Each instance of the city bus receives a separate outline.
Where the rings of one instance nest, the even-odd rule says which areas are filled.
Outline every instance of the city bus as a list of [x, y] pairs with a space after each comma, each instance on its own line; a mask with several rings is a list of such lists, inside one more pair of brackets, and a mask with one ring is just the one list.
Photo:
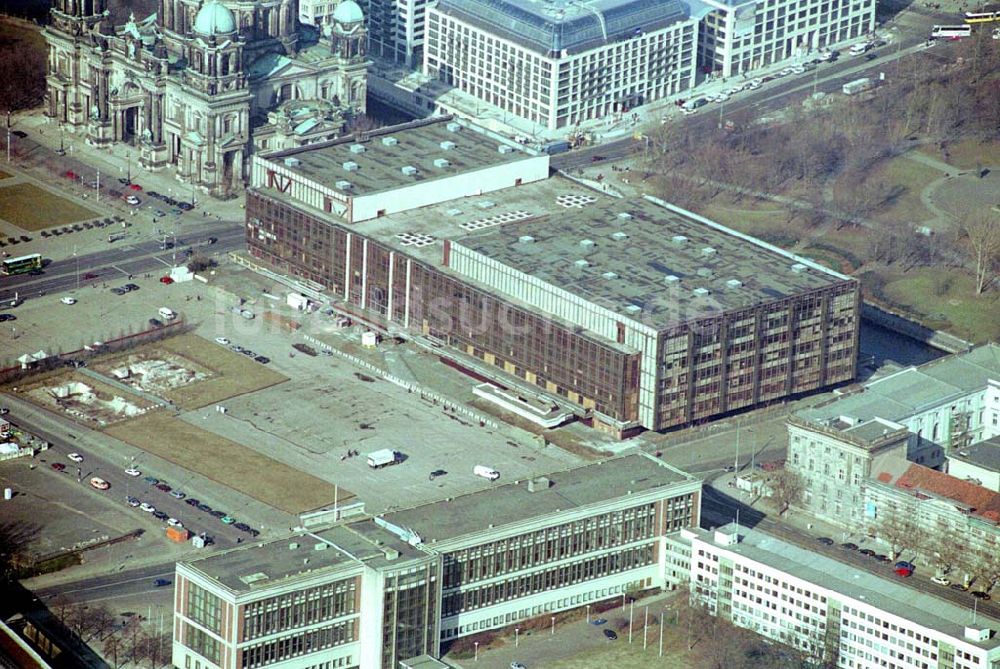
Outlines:
[[980, 23], [1000, 22], [1000, 9], [993, 10], [976, 12], [966, 12], [964, 16], [964, 21], [969, 24]]
[[935, 25], [930, 35], [932, 39], [958, 39], [971, 36], [972, 29], [971, 25], [945, 26]]
[[27, 273], [42, 269], [42, 256], [39, 254], [32, 254], [14, 258], [4, 259], [0, 268], [0, 275], [13, 275]]

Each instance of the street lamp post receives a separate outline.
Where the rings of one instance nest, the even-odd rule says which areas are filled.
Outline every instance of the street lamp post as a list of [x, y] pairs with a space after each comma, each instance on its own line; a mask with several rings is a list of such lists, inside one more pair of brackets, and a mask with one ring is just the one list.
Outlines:
[[478, 650], [479, 642], [475, 640], [474, 644], [475, 652], [475, 657], [474, 661], [478, 662]]
[[551, 616], [551, 635], [554, 635], [555, 617], [556, 616]]
[[515, 627], [515, 647], [517, 648], [519, 645], [519, 627]]
[[131, 184], [130, 151], [126, 151], [127, 166], [127, 170], [126, 179], [127, 184]]
[[632, 644], [633, 628], [634, 600], [630, 602], [629, 613], [629, 644]]
[[591, 605], [587, 604], [586, 609], [586, 618], [588, 625], [590, 622], [590, 606]]
[[7, 148], [7, 162], [10, 162], [11, 158], [11, 131], [10, 116], [10, 112], [8, 109], [6, 119], [6, 126]]

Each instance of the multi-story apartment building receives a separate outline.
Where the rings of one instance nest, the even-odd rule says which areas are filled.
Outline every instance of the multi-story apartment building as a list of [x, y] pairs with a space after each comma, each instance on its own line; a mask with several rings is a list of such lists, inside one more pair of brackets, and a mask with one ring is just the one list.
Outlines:
[[455, 122], [433, 121], [380, 130], [367, 136], [276, 153], [256, 160], [247, 208], [247, 242], [250, 253], [286, 272], [305, 277], [379, 327], [433, 339], [503, 385], [516, 384], [564, 402], [618, 435], [640, 427], [659, 430], [853, 379], [857, 342], [859, 293], [853, 279], [668, 204], [649, 198], [615, 199], [562, 178], [547, 179], [547, 156], [534, 156]]
[[956, 450], [952, 450], [948, 457], [948, 472], [954, 477], [973, 482], [995, 492], [1000, 492], [1000, 437], [994, 437], [972, 445]]
[[178, 564], [176, 575], [173, 664], [181, 669], [334, 669], [338, 668], [395, 669], [401, 661], [424, 654], [439, 655], [440, 642], [616, 596], [631, 588], [664, 587], [666, 567], [665, 536], [699, 524], [700, 481], [645, 454], [617, 458], [313, 532], [299, 531], [284, 539], [249, 545]]
[[713, 532], [694, 530], [681, 533], [691, 544], [691, 600], [738, 626], [799, 649], [807, 655], [845, 669], [1000, 669], [1000, 621], [907, 585], [890, 577], [882, 577], [753, 530], [730, 524]]
[[585, 120], [602, 118], [689, 88], [695, 84], [697, 20], [690, 18], [686, 4], [675, 1], [628, 0], [527, 2], [520, 0], [441, 0], [428, 9], [423, 66], [424, 74], [547, 129], [568, 127]]
[[700, 65], [722, 77], [734, 76], [844, 42], [873, 32], [875, 28], [875, 1], [852, 2], [847, 0], [771, 0], [742, 2], [718, 0], [698, 0], [710, 9], [700, 21], [698, 44]]
[[366, 7], [369, 55], [396, 63], [404, 64], [409, 68], [421, 68], [423, 61], [423, 53], [425, 34], [427, 0], [368, 0]]
[[827, 403], [797, 412], [788, 422], [789, 441], [788, 467], [801, 475], [806, 486], [802, 503], [810, 510], [830, 521], [857, 525], [865, 512], [871, 518], [872, 509], [865, 510], [865, 489], [884, 471], [902, 472], [912, 463], [938, 469], [943, 466], [946, 454], [961, 453], [972, 444], [1000, 435], [1000, 346], [990, 344], [919, 366], [907, 368], [870, 382]]

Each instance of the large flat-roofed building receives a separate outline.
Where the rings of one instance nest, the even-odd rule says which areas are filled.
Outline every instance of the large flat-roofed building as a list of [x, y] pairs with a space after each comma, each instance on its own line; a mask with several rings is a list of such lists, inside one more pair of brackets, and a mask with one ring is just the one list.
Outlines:
[[828, 2], [824, 0], [696, 0], [707, 8], [699, 24], [699, 65], [721, 77], [737, 76], [779, 62], [803, 57], [807, 54], [873, 33], [875, 29], [875, 1], [871, 0], [856, 2]]
[[622, 595], [629, 588], [664, 587], [666, 564], [665, 536], [699, 524], [700, 481], [645, 454], [636, 454], [550, 474], [314, 532], [296, 532], [284, 539], [240, 547], [177, 565], [173, 665], [187, 669], [324, 668], [396, 669], [399, 661], [425, 654], [439, 655], [441, 641], [514, 624], [522, 620]]
[[570, 127], [578, 122], [605, 117], [686, 89], [694, 85], [697, 20], [690, 18], [687, 5], [677, 0], [595, 0], [538, 2], [534, 0], [441, 0], [428, 8], [423, 67], [425, 74], [547, 129]]
[[826, 666], [855, 669], [898, 668], [995, 669], [1000, 666], [1000, 621], [966, 607], [906, 585], [898, 579], [882, 577], [786, 542], [778, 538], [731, 524], [712, 532], [696, 530], [681, 533], [691, 542], [691, 600], [738, 626], [796, 648]]
[[[352, 141], [254, 158], [254, 184], [247, 201], [247, 239], [250, 253], [282, 270], [308, 279], [380, 327], [434, 338], [495, 376], [500, 384], [519, 384], [571, 404], [612, 431], [622, 434], [634, 428], [665, 429], [853, 379], [857, 345], [859, 296], [857, 281], [668, 204], [645, 198], [621, 199], [606, 196], [563, 178], [544, 179], [545, 156], [500, 152], [493, 138], [486, 139], [487, 164], [455, 160], [442, 169], [432, 166], [438, 155], [460, 155], [467, 143], [482, 142], [471, 129], [445, 132], [457, 146], [445, 151], [435, 139], [444, 122], [373, 134], [363, 144]], [[382, 159], [387, 137], [414, 147], [423, 141], [409, 137], [430, 130], [435, 134], [425, 154], [412, 149], [405, 159], [421, 158], [417, 175], [403, 175], [397, 166], [404, 158]], [[345, 156], [353, 156], [349, 185], [337, 183]]]

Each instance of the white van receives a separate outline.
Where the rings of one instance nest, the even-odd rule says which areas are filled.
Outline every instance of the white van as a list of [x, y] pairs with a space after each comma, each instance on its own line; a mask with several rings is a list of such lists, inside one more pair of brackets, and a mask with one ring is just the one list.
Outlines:
[[176, 317], [176, 313], [170, 309], [166, 307], [161, 307], [158, 311], [160, 317], [166, 320], [172, 320]]
[[487, 466], [480, 465], [476, 465], [473, 470], [475, 475], [485, 478], [492, 481], [498, 479], [500, 475], [499, 471]]

